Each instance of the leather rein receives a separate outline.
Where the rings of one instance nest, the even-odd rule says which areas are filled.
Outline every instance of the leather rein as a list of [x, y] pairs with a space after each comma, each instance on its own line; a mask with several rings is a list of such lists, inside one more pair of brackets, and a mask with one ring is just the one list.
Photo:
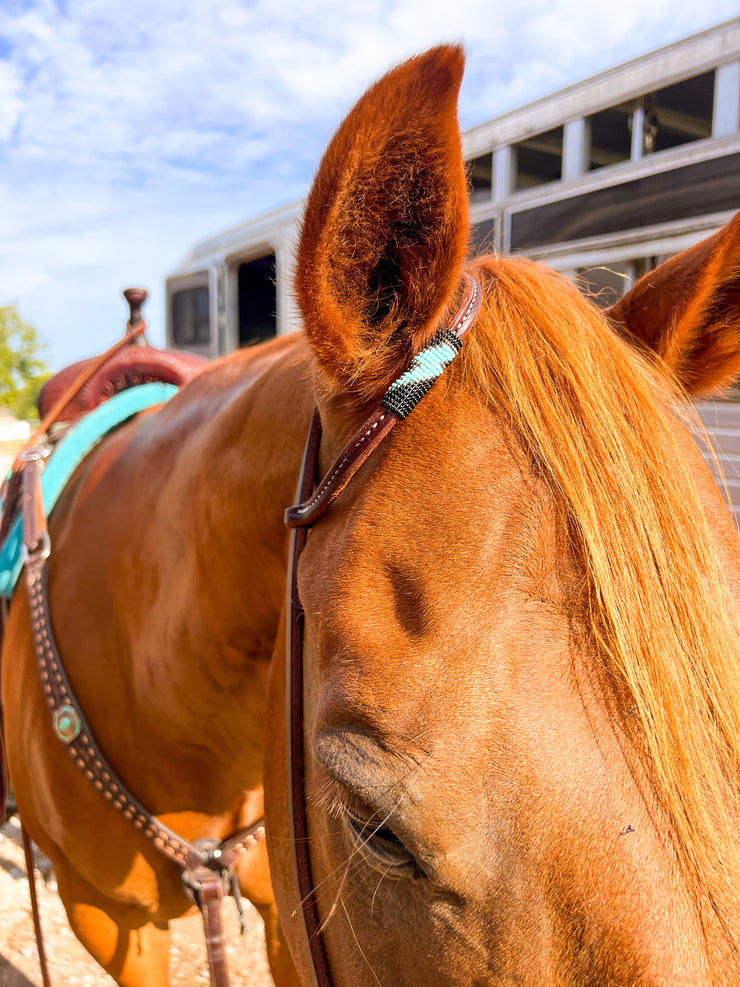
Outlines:
[[[49, 449], [39, 438], [38, 429], [19, 458], [22, 465], [22, 513], [26, 579], [32, 630], [40, 679], [50, 713], [55, 734], [64, 745], [80, 771], [107, 802], [161, 853], [179, 867], [184, 890], [203, 915], [208, 968], [212, 987], [228, 987], [229, 982], [221, 910], [222, 897], [232, 893], [239, 912], [241, 929], [244, 933], [244, 918], [235, 867], [242, 855], [266, 839], [264, 820], [260, 819], [225, 840], [206, 837], [189, 843], [146, 810], [124, 784], [97, 744], [65, 673], [52, 630], [48, 604], [47, 565], [51, 549], [43, 503], [41, 476]], [[92, 371], [88, 368], [54, 409], [54, 415], [75, 396]], [[99, 369], [120, 347], [115, 346], [94, 363], [93, 370]], [[32, 866], [29, 872], [33, 911], [37, 913]], [[35, 922], [40, 960], [43, 956], [39, 923]], [[42, 977], [45, 985], [49, 984], [48, 970], [42, 958]], [[122, 342], [129, 342], [128, 333]]]
[[298, 591], [298, 564], [307, 539], [308, 530], [324, 513], [376, 447], [383, 441], [393, 427], [408, 416], [460, 350], [463, 338], [479, 311], [482, 299], [481, 285], [472, 275], [465, 272], [463, 299], [448, 328], [438, 331], [429, 344], [416, 355], [407, 369], [388, 389], [375, 410], [356, 433], [322, 479], [316, 483], [321, 435], [321, 424], [318, 409], [314, 411], [306, 442], [296, 495], [297, 503], [286, 511], [285, 523], [291, 529], [287, 582], [286, 626], [286, 723], [288, 805], [294, 881], [298, 893], [304, 938], [308, 948], [313, 987], [333, 987], [323, 940], [311, 869], [309, 838], [305, 793], [305, 772], [303, 694], [303, 638], [304, 614]]

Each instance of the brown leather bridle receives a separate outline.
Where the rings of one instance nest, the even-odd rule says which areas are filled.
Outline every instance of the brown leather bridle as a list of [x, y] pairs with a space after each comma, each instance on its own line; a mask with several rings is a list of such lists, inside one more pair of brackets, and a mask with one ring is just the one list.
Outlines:
[[[321, 424], [318, 408], [314, 411], [306, 442], [294, 506], [286, 510], [286, 523], [291, 529], [287, 584], [286, 621], [286, 724], [288, 804], [294, 879], [300, 900], [303, 929], [310, 957], [313, 987], [333, 987], [327, 957], [320, 929], [320, 921], [312, 877], [305, 795], [305, 776], [303, 696], [303, 636], [304, 614], [298, 591], [297, 577], [299, 560], [307, 539], [308, 530], [324, 513], [376, 447], [380, 444], [394, 426], [412, 411], [459, 349], [463, 338], [479, 311], [482, 299], [481, 285], [473, 276], [465, 272], [462, 301], [448, 328], [440, 331], [428, 346], [415, 358], [410, 367], [391, 387], [372, 414], [355, 434], [320, 482], [316, 483], [321, 435]], [[413, 371], [425, 365], [424, 355], [433, 346], [449, 347], [450, 359], [440, 361], [437, 375], [424, 377], [423, 371]]]

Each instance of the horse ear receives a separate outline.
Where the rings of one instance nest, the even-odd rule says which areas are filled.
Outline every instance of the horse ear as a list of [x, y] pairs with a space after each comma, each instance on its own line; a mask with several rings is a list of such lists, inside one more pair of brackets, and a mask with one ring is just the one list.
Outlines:
[[329, 144], [308, 197], [297, 258], [296, 288], [307, 334], [330, 390], [349, 392], [360, 402], [377, 397], [407, 364], [411, 355], [430, 340], [455, 299], [466, 251], [468, 231], [467, 193], [456, 108], [465, 60], [461, 48], [444, 45], [399, 66], [374, 85], [353, 108]]
[[687, 392], [694, 395], [717, 393], [730, 384], [740, 373], [740, 212], [726, 226], [712, 236], [669, 260], [642, 278], [621, 300], [605, 311], [618, 330], [633, 342], [658, 354], [673, 372]]

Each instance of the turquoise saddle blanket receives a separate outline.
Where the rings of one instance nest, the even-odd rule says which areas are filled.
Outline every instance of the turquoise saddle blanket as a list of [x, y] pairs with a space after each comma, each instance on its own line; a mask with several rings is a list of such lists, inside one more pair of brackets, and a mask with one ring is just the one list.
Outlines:
[[[177, 385], [155, 382], [132, 387], [113, 396], [72, 425], [56, 446], [46, 463], [42, 476], [43, 504], [45, 513], [48, 518], [60, 495], [76, 469], [86, 456], [104, 436], [131, 417], [148, 408], [168, 401], [178, 390]], [[0, 596], [11, 597], [23, 566], [22, 520], [19, 514], [13, 522], [7, 537], [0, 549]]]

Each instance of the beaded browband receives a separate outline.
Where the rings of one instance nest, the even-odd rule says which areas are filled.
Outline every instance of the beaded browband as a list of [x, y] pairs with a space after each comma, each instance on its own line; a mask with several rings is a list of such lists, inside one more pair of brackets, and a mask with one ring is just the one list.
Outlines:
[[[480, 308], [482, 297], [481, 284], [470, 274], [464, 272], [464, 294], [460, 305], [449, 326], [438, 331], [429, 343], [412, 360], [408, 368], [390, 385], [373, 413], [355, 434], [309, 498], [287, 509], [285, 516], [286, 525], [291, 528], [313, 524], [325, 511], [359, 468], [397, 422], [406, 418], [460, 351], [463, 337], [474, 320]], [[321, 429], [315, 412], [314, 418], [315, 428]]]

